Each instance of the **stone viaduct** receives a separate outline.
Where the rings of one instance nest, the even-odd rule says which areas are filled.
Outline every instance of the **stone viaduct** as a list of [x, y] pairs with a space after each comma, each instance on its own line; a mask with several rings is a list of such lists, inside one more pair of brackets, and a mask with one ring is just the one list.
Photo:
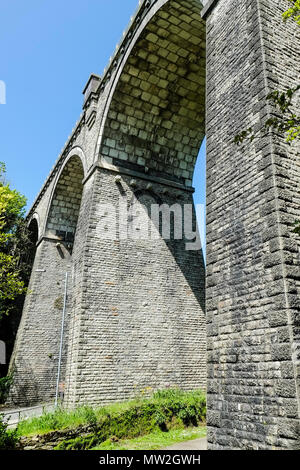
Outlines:
[[[257, 449], [300, 448], [299, 356], [299, 243], [292, 229], [293, 222], [300, 217], [300, 168], [296, 144], [289, 145], [279, 136], [271, 134], [237, 147], [233, 142], [234, 136], [243, 129], [257, 125], [273, 113], [264, 98], [274, 88], [285, 89], [299, 77], [299, 56], [294, 45], [298, 39], [297, 25], [283, 23], [281, 13], [287, 6], [283, 0], [144, 0], [140, 5], [102, 77], [92, 74], [84, 90], [83, 112], [28, 215], [28, 219], [37, 248], [27, 297], [10, 367], [15, 376], [9, 399], [13, 403], [24, 404], [53, 399], [55, 392], [65, 273], [69, 273], [67, 305], [61, 378], [65, 385], [64, 404], [69, 407], [85, 403], [93, 405], [130, 398], [140, 389], [173, 386], [207, 389], [209, 448]], [[175, 238], [173, 229], [170, 239], [161, 236], [154, 240], [123, 236], [122, 223], [136, 236], [137, 207], [147, 215], [151, 204], [192, 205], [192, 175], [199, 148], [205, 135], [207, 139], [207, 257], [206, 278], [201, 248], [186, 249], [187, 238]], [[109, 236], [117, 212], [116, 237]]]

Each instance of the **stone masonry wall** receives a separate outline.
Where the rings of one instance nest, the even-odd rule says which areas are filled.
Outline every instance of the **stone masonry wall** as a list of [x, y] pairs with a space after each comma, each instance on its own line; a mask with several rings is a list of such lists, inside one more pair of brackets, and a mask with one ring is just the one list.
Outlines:
[[[11, 388], [8, 401], [9, 405], [29, 406], [35, 403], [41, 403], [49, 401], [55, 396], [61, 326], [61, 321], [63, 304], [65, 272], [69, 270], [70, 256], [69, 251], [62, 247], [64, 258], [62, 258], [56, 247], [56, 241], [44, 240], [38, 246], [33, 267], [21, 321], [19, 328], [14, 351], [10, 363], [10, 371], [13, 375], [14, 382]], [[65, 342], [63, 356], [62, 382], [65, 374], [65, 369], [67, 348]], [[65, 337], [68, 337], [68, 316], [66, 316], [66, 324]], [[71, 290], [69, 285], [69, 295], [71, 295]]]
[[[164, 241], [161, 237], [155, 240], [145, 240], [111, 239], [110, 233], [105, 237], [105, 229], [113, 226], [113, 210], [118, 208], [120, 200], [129, 207], [137, 198], [144, 207], [158, 202], [185, 204], [192, 204], [192, 193], [181, 189], [167, 188], [162, 184], [152, 184], [150, 190], [147, 181], [136, 179], [133, 189], [131, 177], [123, 176], [120, 184], [115, 183], [115, 172], [101, 169], [94, 174], [92, 204], [88, 220], [88, 235], [85, 241], [85, 254], [83, 264], [83, 278], [82, 303], [78, 307], [74, 327], [72, 371], [68, 379], [65, 406], [88, 403], [97, 405], [112, 401], [131, 398], [143, 390], [178, 386], [187, 389], [206, 387], [206, 360], [204, 298], [204, 268], [201, 250], [185, 251], [185, 240]], [[129, 231], [133, 219], [128, 216]], [[103, 203], [112, 205], [110, 210]]]
[[296, 27], [287, 28], [281, 20], [282, 2], [249, 0], [243, 2], [219, 0], [207, 18], [207, 283], [208, 381], [208, 440], [210, 449], [250, 449], [299, 448], [300, 442], [298, 377], [293, 357], [293, 350], [299, 312], [297, 285], [299, 281], [299, 254], [292, 229], [292, 223], [299, 211], [295, 189], [299, 180], [299, 171], [295, 158], [295, 146], [287, 147], [278, 137], [262, 135], [252, 143], [248, 141], [238, 148], [233, 143], [234, 136], [243, 129], [259, 124], [271, 114], [264, 97], [275, 87], [284, 87], [291, 81], [296, 80], [298, 63], [292, 48]]

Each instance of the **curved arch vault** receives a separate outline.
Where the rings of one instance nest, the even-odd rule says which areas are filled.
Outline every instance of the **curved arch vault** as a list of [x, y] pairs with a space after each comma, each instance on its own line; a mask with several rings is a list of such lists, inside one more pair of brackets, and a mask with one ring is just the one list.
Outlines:
[[[187, 389], [202, 388], [207, 390], [208, 422], [209, 448], [299, 448], [299, 366], [296, 352], [299, 339], [299, 241], [291, 230], [295, 219], [300, 218], [299, 197], [294, 184], [300, 180], [297, 148], [286, 144], [279, 136], [271, 135], [237, 147], [233, 142], [233, 136], [271, 115], [261, 98], [275, 87], [284, 89], [299, 68], [298, 51], [289, 47], [299, 33], [296, 24], [285, 28], [281, 20], [282, 0], [204, 0], [143, 0], [101, 78], [92, 74], [84, 90], [83, 111], [28, 216], [39, 219], [39, 239], [27, 298], [11, 364], [15, 379], [9, 401], [21, 404], [53, 398], [55, 392], [65, 272], [69, 274], [67, 311], [60, 390], [66, 407], [87, 403], [94, 405], [133, 397], [137, 391], [178, 386]], [[205, 133], [207, 138], [207, 257], [206, 276], [201, 248], [198, 243], [194, 212], [185, 209], [193, 206], [192, 176], [196, 158]]]
[[191, 186], [194, 166], [205, 132], [205, 57], [206, 53], [205, 24], [200, 15], [199, 0], [185, 2], [168, 1], [154, 14], [138, 36], [127, 58], [121, 63], [107, 100], [107, 113], [101, 135], [100, 155], [114, 164], [145, 171], [149, 174], [167, 178]]

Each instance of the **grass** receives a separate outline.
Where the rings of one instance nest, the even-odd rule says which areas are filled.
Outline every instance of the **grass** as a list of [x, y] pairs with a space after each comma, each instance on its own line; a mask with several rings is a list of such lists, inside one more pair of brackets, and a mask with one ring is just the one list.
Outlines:
[[[45, 443], [59, 438], [55, 450], [89, 450], [99, 446], [124, 446], [149, 446], [162, 447], [185, 439], [193, 439], [199, 436], [199, 426], [202, 426], [201, 430], [202, 434], [206, 415], [206, 402], [204, 394], [199, 390], [189, 391], [189, 392], [178, 389], [159, 390], [148, 398], [140, 397], [127, 402], [117, 403], [95, 409], [86, 406], [78, 408], [72, 411], [61, 409], [19, 423], [17, 430], [17, 436], [25, 436], [29, 437], [48, 434]], [[58, 436], [50, 433], [55, 431], [61, 431]]]
[[183, 429], [173, 429], [167, 432], [157, 431], [144, 436], [142, 436], [132, 439], [123, 439], [117, 442], [113, 442], [110, 438], [91, 450], [157, 450], [177, 443], [196, 439], [206, 437], [206, 426], [201, 426], [199, 427], [194, 427]]
[[76, 428], [83, 425], [92, 424], [92, 421], [97, 420], [97, 421], [103, 416], [121, 413], [129, 409], [137, 404], [137, 400], [121, 403], [116, 403], [96, 409], [86, 406], [77, 408], [71, 411], [60, 408], [53, 412], [45, 413], [42, 416], [33, 418], [20, 422], [18, 426], [17, 433], [20, 436], [34, 436], [38, 434], [40, 435], [48, 433], [52, 431], [70, 429]]
[[177, 389], [169, 389], [155, 392], [150, 398], [139, 398], [127, 402], [111, 404], [100, 408], [94, 409], [90, 407], [81, 407], [72, 411], [61, 409], [21, 422], [18, 427], [17, 432], [18, 436], [29, 436], [45, 434], [57, 430], [73, 429], [85, 425], [92, 425], [97, 431], [101, 430], [101, 437], [105, 440], [111, 436], [115, 436], [120, 439], [124, 437], [132, 438], [149, 433], [157, 429], [167, 430], [176, 427], [196, 426], [205, 420], [206, 409], [204, 393], [198, 390], [188, 392]]

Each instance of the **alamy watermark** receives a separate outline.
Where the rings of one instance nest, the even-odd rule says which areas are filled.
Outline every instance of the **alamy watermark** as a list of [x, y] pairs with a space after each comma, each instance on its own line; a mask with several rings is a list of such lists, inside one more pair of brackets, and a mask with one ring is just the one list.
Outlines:
[[1, 341], [0, 342], [0, 365], [5, 365], [6, 363], [6, 346], [5, 342]]
[[[194, 208], [193, 204], [180, 204], [176, 203], [172, 205], [164, 204], [150, 204], [144, 205], [139, 199], [128, 205], [127, 201], [120, 198], [118, 205], [110, 204], [100, 204], [99, 209], [99, 221], [96, 227], [96, 235], [102, 239], [111, 240], [135, 240], [152, 241], [161, 239], [168, 240], [185, 240], [185, 249], [189, 251], [201, 249], [201, 240], [204, 244], [204, 205], [198, 205]], [[196, 215], [197, 213], [198, 225], [196, 222]]]
[[0, 80], [0, 104], [6, 104], [6, 85], [4, 81], [2, 80]]
[[6, 85], [4, 81], [0, 80], [0, 104], [6, 104]]

